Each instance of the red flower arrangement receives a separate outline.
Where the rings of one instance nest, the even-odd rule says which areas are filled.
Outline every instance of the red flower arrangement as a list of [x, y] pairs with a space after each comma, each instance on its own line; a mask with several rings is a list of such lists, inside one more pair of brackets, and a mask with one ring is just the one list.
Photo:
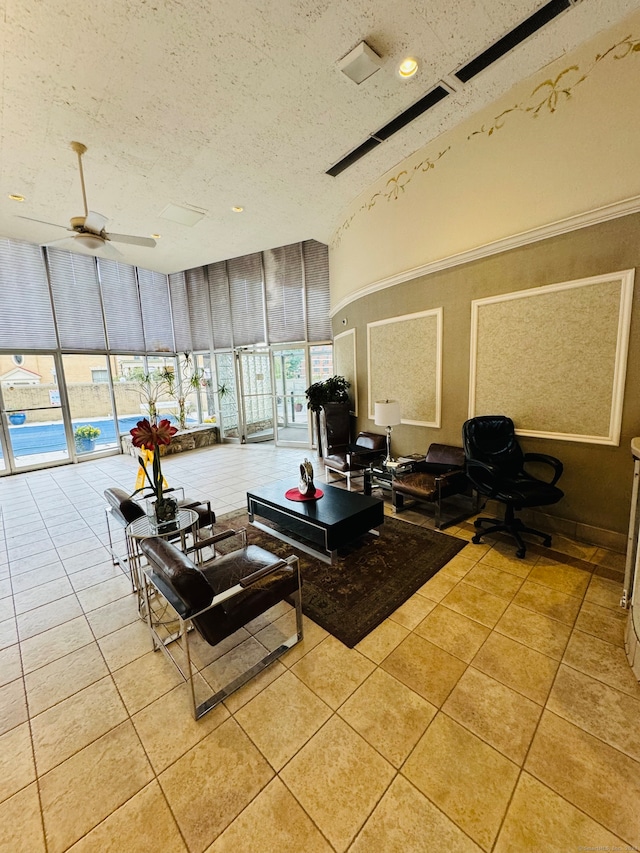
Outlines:
[[[156, 514], [160, 521], [162, 513], [162, 505], [169, 502], [163, 495], [163, 476], [161, 470], [161, 464], [160, 447], [169, 445], [173, 436], [178, 430], [172, 425], [168, 419], [163, 419], [157, 424], [152, 424], [146, 418], [137, 422], [137, 426], [130, 430], [133, 446], [140, 448], [153, 451], [152, 477], [150, 476], [144, 460], [139, 456], [139, 462], [156, 498]], [[175, 507], [175, 502], [170, 498], [171, 505]], [[135, 493], [143, 489], [137, 489]]]

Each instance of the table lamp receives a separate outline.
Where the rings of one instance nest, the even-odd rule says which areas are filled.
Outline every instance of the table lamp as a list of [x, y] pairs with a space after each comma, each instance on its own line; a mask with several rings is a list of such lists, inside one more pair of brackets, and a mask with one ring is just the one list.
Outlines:
[[390, 451], [390, 442], [392, 426], [401, 423], [401, 418], [400, 405], [398, 401], [392, 400], [375, 401], [374, 420], [375, 424], [381, 426], [386, 426], [387, 455], [384, 463], [387, 464], [392, 461]]

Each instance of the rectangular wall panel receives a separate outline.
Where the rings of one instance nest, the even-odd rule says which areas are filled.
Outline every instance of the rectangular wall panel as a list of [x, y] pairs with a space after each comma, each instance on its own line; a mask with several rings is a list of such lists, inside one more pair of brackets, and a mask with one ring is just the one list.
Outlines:
[[634, 270], [628, 270], [600, 276], [525, 290], [472, 302], [471, 357], [469, 415], [504, 414], [512, 418], [519, 434], [594, 443], [615, 445], [619, 444], [633, 288]]
[[393, 318], [368, 324], [368, 374], [369, 380], [368, 399], [369, 417], [374, 419], [374, 401], [388, 399], [399, 400], [403, 423], [439, 428], [441, 416], [442, 309], [437, 309]]
[[352, 414], [357, 417], [358, 413], [358, 397], [356, 351], [356, 330], [352, 329], [335, 335], [333, 347], [334, 371], [336, 375], [344, 376], [350, 383], [349, 393], [352, 409]]

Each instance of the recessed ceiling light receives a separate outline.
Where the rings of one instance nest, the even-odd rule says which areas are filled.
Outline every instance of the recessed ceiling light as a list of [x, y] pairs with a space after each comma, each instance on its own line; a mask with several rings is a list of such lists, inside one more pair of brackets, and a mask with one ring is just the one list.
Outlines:
[[232, 211], [236, 213], [240, 213], [243, 212], [244, 208], [241, 206], [233, 206], [232, 209]]
[[161, 237], [161, 235], [157, 233], [153, 234], [151, 234], [151, 237], [155, 239], [160, 239]]
[[418, 61], [412, 57], [407, 57], [402, 61], [398, 67], [398, 75], [403, 79], [407, 79], [415, 75], [418, 69]]
[[23, 202], [25, 201], [25, 197], [20, 194], [9, 194], [8, 197], [10, 200], [18, 202]]

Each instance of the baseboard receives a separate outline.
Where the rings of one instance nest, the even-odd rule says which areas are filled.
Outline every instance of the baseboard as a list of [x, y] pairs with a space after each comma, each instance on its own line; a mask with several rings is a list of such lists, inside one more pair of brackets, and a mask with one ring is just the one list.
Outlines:
[[[568, 519], [544, 513], [538, 510], [523, 510], [516, 514], [529, 525], [551, 534], [556, 533], [578, 541], [590, 544], [620, 553], [626, 553], [627, 535]], [[501, 518], [504, 513], [504, 505], [489, 500], [483, 512], [487, 512]]]

